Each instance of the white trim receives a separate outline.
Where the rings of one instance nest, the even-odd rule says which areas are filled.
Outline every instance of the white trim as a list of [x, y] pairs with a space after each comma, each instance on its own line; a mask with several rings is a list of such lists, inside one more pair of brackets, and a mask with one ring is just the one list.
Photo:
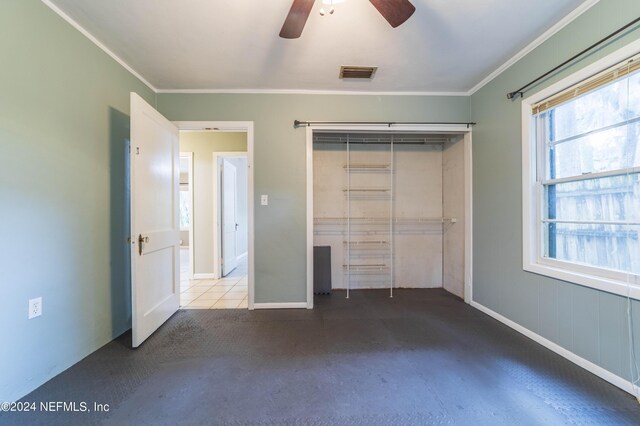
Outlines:
[[[191, 131], [202, 132], [248, 132], [248, 125], [253, 129], [253, 121], [243, 121], [174, 121], [174, 124], [178, 127], [181, 132], [187, 132]], [[249, 143], [248, 139], [247, 143]]]
[[530, 330], [520, 325], [496, 312], [472, 300], [471, 306], [488, 315], [552, 351], [623, 390], [635, 396], [640, 388], [634, 385], [630, 382], [591, 362]]
[[301, 95], [361, 95], [384, 96], [470, 96], [467, 91], [370, 91], [366, 92], [362, 91], [336, 90], [319, 90], [297, 89], [158, 89], [156, 93], [169, 94], [278, 94]]
[[124, 61], [108, 48], [94, 36], [77, 22], [49, 0], [41, 0], [44, 4], [87, 38], [124, 68], [137, 78], [155, 93], [159, 91], [151, 84], [147, 80]]
[[286, 302], [284, 303], [254, 303], [254, 309], [307, 309], [307, 302]]
[[255, 257], [254, 212], [254, 121], [175, 121], [174, 123], [180, 131], [185, 131], [212, 128], [217, 128], [221, 131], [235, 131], [247, 133], [248, 196], [248, 283], [248, 310], [254, 310], [255, 286]]
[[[523, 266], [524, 270], [530, 272], [577, 284], [610, 293], [625, 297], [629, 297], [633, 299], [640, 300], [640, 286], [635, 285], [631, 282], [604, 277], [579, 271], [582, 265], [573, 264], [566, 262], [555, 262], [551, 259], [545, 259], [539, 263], [533, 263]], [[565, 264], [573, 269], [552, 266], [552, 262], [559, 265]], [[629, 279], [635, 282], [638, 280], [630, 276]]]
[[307, 127], [306, 130], [306, 193], [307, 197], [306, 201], [307, 215], [306, 221], [307, 255], [307, 309], [313, 309], [313, 278], [314, 274], [313, 255], [313, 243], [314, 239], [313, 230], [313, 147], [313, 131], [312, 127]]
[[255, 240], [254, 229], [254, 216], [255, 212], [254, 207], [254, 126], [253, 122], [247, 122], [246, 127], [247, 136], [248, 170], [248, 244], [248, 309], [254, 310], [255, 286], [255, 255], [254, 244]]
[[539, 204], [537, 194], [535, 201], [532, 196], [537, 193], [536, 176], [537, 164], [536, 160], [537, 154], [537, 148], [536, 143], [531, 143], [533, 135], [533, 129], [531, 129], [531, 108], [525, 107], [527, 104], [526, 99], [522, 101], [522, 113], [521, 117], [522, 129], [521, 139], [522, 143], [522, 213], [523, 217], [522, 222], [523, 254], [523, 269], [527, 271], [527, 265], [533, 264], [533, 259], [537, 258], [536, 252], [539, 242], [536, 242], [540, 234], [537, 221], [538, 215], [536, 211]]
[[358, 131], [369, 132], [419, 132], [431, 134], [462, 134], [471, 131], [471, 127], [464, 124], [400, 124], [402, 123], [395, 124], [391, 127], [385, 122], [363, 125], [346, 124], [326, 125], [321, 124], [317, 125], [305, 126], [308, 128], [330, 132]]
[[464, 263], [465, 267], [464, 286], [464, 299], [467, 304], [472, 300], [473, 287], [472, 272], [472, 226], [473, 222], [472, 199], [472, 128], [465, 125], [398, 125], [391, 128], [386, 125], [323, 125], [319, 126], [306, 126], [306, 182], [307, 198], [306, 202], [307, 246], [307, 298], [310, 309], [313, 305], [313, 164], [313, 131], [317, 130], [326, 131], [365, 131], [390, 132], [407, 131], [429, 133], [447, 133], [464, 135], [464, 159], [465, 211], [465, 236]]
[[464, 282], [464, 301], [469, 304], [473, 299], [473, 189], [472, 132], [467, 132], [464, 136], [464, 186], [465, 206], [464, 257], [465, 255], [464, 263], [465, 267]]
[[214, 192], [213, 197], [213, 207], [212, 211], [213, 217], [213, 244], [214, 250], [213, 254], [214, 272], [217, 278], [222, 278], [222, 228], [221, 211], [220, 207], [222, 202], [220, 195], [222, 193], [221, 184], [218, 178], [220, 175], [220, 160], [226, 158], [248, 158], [248, 151], [229, 151], [227, 152], [213, 152], [212, 167], [213, 186], [212, 187]]
[[471, 96], [517, 62], [564, 28], [592, 7], [600, 1], [598, 0], [586, 0], [571, 12], [533, 41], [484, 78], [467, 92], [467, 96]]
[[[523, 243], [523, 270], [611, 293], [640, 300], [640, 286], [636, 285], [637, 276], [613, 271], [609, 273], [604, 269], [545, 259], [541, 255], [541, 198], [537, 174], [539, 162], [535, 159], [544, 155], [538, 151], [538, 143], [533, 139], [532, 112], [533, 105], [624, 60], [640, 51], [640, 40], [636, 40], [595, 62], [582, 68], [569, 76], [522, 100], [521, 114], [522, 132], [522, 185], [523, 225], [522, 229]], [[598, 275], [590, 271], [597, 269]]]
[[217, 279], [217, 276], [213, 273], [197, 273], [193, 274], [193, 280], [208, 279]]
[[640, 222], [634, 221], [615, 221], [593, 220], [588, 221], [582, 220], [572, 220], [550, 219], [542, 219], [541, 222], [545, 223], [568, 224], [596, 225], [621, 225], [640, 226]]
[[582, 174], [584, 175], [570, 176], [561, 178], [549, 179], [544, 178], [541, 182], [541, 184], [546, 185], [552, 185], [562, 183], [575, 182], [585, 180], [591, 180], [601, 178], [619, 176], [640, 173], [640, 167], [631, 167], [629, 168], [620, 169], [614, 170], [601, 172]]
[[194, 226], [193, 222], [194, 210], [194, 197], [193, 174], [193, 164], [194, 152], [180, 152], [180, 158], [187, 158], [188, 162], [188, 182], [190, 197], [190, 210], [191, 216], [188, 230], [189, 234], [189, 243], [188, 247], [189, 255], [189, 279], [195, 279], [194, 274], [195, 269], [194, 248]]

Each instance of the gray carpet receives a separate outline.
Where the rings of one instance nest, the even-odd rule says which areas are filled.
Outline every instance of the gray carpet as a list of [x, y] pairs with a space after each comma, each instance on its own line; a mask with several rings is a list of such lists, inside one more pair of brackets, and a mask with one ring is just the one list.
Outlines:
[[176, 424], [359, 425], [463, 424], [468, 425], [640, 424], [640, 406], [631, 396], [440, 290], [398, 290], [390, 300], [387, 291], [356, 291], [348, 301], [341, 292], [316, 297], [316, 309], [268, 311], [212, 310], [180, 311], [137, 350], [130, 349], [130, 335], [125, 334], [26, 396], [22, 401], [84, 401], [110, 404], [109, 413], [60, 413], [0, 414], [0, 424], [61, 424], [172, 425]]

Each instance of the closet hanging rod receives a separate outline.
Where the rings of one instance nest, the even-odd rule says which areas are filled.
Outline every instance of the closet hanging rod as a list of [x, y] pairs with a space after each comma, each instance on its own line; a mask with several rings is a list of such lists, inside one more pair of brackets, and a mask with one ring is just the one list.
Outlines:
[[308, 121], [294, 120], [294, 128], [311, 126], [350, 125], [383, 125], [389, 127], [400, 125], [464, 125], [469, 128], [477, 123], [474, 122], [387, 122], [379, 121], [381, 122], [373, 121]]
[[515, 91], [510, 92], [506, 94], [507, 99], [513, 99], [517, 96], [523, 97], [525, 91], [531, 86], [545, 78], [586, 53], [587, 53], [619, 34], [631, 27], [640, 21], [640, 16], [627, 24], [621, 27], [583, 50], [535, 79]]

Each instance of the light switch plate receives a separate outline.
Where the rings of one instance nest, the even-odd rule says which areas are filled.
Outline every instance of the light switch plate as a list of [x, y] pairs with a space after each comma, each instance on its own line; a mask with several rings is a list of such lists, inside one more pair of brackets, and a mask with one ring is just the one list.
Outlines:
[[265, 206], [268, 205], [268, 195], [263, 195], [265, 194], [261, 195], [261, 205]]

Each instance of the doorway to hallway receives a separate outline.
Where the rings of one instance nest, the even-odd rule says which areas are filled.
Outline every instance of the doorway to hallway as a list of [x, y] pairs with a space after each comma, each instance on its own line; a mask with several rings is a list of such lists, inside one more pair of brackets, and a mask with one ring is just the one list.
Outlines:
[[250, 226], [249, 195], [250, 171], [248, 157], [248, 132], [206, 129], [198, 130], [180, 131], [180, 145], [181, 157], [190, 160], [182, 162], [185, 170], [189, 164], [190, 170], [181, 171], [181, 225], [180, 278], [180, 307], [184, 309], [246, 309], [250, 307]]
[[[211, 279], [206, 273], [192, 274], [188, 273], [195, 263], [190, 257], [198, 247], [196, 241], [202, 241], [196, 232], [190, 240], [196, 249], [182, 248], [181, 256], [180, 307], [184, 309], [248, 309], [248, 276], [249, 272], [247, 250], [248, 250], [247, 219], [247, 165], [246, 152], [226, 153], [213, 152], [214, 174], [219, 178], [214, 180], [213, 208], [214, 226], [218, 229], [214, 234], [214, 257], [217, 261], [215, 277]], [[197, 197], [197, 189], [193, 194]]]

